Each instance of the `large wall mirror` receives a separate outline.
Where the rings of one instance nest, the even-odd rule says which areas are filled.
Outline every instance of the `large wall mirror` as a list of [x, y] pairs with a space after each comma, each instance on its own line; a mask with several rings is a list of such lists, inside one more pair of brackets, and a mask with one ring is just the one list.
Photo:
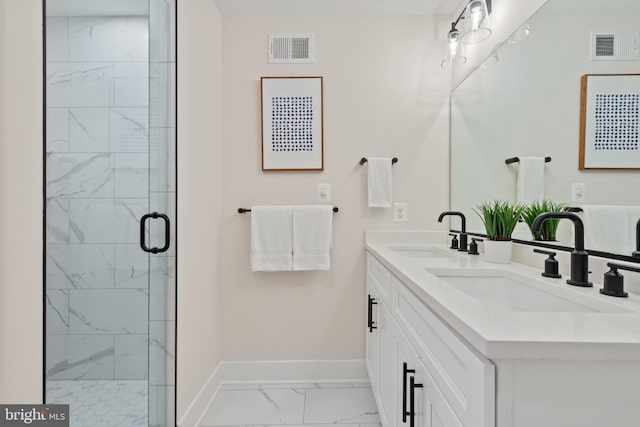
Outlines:
[[[573, 207], [581, 207], [595, 213], [584, 217], [587, 249], [630, 256], [636, 245], [636, 223], [640, 215], [640, 170], [579, 170], [580, 107], [581, 103], [581, 76], [588, 74], [640, 74], [640, 60], [592, 60], [592, 35], [596, 33], [640, 33], [640, 3], [636, 0], [549, 0], [508, 39], [499, 45], [494, 53], [452, 92], [451, 167], [451, 204], [453, 209], [464, 212], [468, 219], [468, 230], [484, 234], [484, 227], [474, 209], [478, 204], [495, 199], [515, 201], [519, 163], [506, 164], [505, 159], [515, 157], [550, 157], [551, 161], [545, 164], [544, 198]], [[570, 224], [560, 224], [556, 245], [572, 246], [573, 237]], [[512, 237], [524, 240], [532, 239], [526, 224], [520, 224]], [[576, 201], [572, 196], [572, 187], [575, 183], [584, 184], [584, 201]], [[617, 214], [596, 219], [604, 206]], [[638, 103], [634, 107], [637, 127]], [[635, 49], [639, 49], [640, 41], [636, 41]]]

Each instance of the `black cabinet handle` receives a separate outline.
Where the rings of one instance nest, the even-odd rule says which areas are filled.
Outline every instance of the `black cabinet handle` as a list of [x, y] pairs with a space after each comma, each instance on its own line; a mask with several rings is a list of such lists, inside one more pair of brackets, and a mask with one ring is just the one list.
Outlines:
[[[415, 373], [415, 370], [411, 369], [408, 369], [408, 365], [405, 361], [403, 364], [403, 377], [402, 406], [402, 415], [403, 423], [407, 423], [407, 417], [410, 413], [407, 409], [407, 378], [409, 373]], [[413, 376], [412, 379], [413, 381]]]
[[423, 388], [423, 384], [419, 384], [414, 382], [415, 381], [413, 375], [410, 379], [410, 427], [415, 427], [415, 388]]
[[375, 298], [372, 298], [371, 295], [368, 295], [368, 324], [369, 332], [372, 333], [374, 329], [377, 329], [373, 320], [373, 305], [377, 305]]
[[[154, 212], [152, 213], [143, 215], [140, 221], [140, 246], [143, 251], [154, 254], [166, 252], [169, 248], [170, 244], [170, 221], [167, 215]], [[150, 248], [146, 246], [146, 231], [145, 227], [146, 221], [150, 218], [155, 219], [160, 218], [164, 221], [165, 225], [165, 245], [161, 248], [154, 247]]]

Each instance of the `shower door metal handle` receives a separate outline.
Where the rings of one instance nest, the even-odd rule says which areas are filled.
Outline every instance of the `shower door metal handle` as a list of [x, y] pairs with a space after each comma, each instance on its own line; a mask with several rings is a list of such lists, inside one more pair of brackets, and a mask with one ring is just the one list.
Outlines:
[[[154, 254], [166, 252], [169, 248], [170, 244], [170, 221], [168, 216], [164, 214], [160, 214], [156, 212], [151, 213], [143, 215], [140, 221], [140, 246], [143, 251]], [[165, 225], [165, 245], [161, 248], [154, 247], [150, 248], [146, 246], [146, 230], [145, 226], [146, 222], [150, 218], [155, 219], [160, 218], [164, 221]]]

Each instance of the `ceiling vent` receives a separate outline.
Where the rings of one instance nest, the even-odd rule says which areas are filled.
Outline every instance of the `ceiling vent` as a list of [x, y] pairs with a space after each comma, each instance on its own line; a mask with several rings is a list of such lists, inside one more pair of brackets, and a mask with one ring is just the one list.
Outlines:
[[278, 63], [282, 64], [286, 63], [290, 64], [295, 63], [313, 63], [314, 54], [314, 40], [313, 35], [305, 34], [269, 34], [269, 63]]
[[640, 60], [640, 32], [592, 32], [592, 47], [591, 60]]

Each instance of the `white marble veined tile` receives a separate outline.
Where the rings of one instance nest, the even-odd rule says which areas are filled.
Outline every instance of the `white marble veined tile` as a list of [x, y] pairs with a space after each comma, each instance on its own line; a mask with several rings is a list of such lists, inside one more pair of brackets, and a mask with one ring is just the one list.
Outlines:
[[115, 341], [115, 369], [115, 379], [148, 379], [148, 336], [145, 334], [137, 335], [117, 335], [114, 337]]
[[85, 63], [51, 62], [47, 64], [47, 107], [110, 107], [113, 102], [113, 65], [108, 63]]
[[170, 192], [175, 191], [176, 187], [176, 128], [150, 128], [150, 157], [149, 161], [150, 187], [151, 191], [165, 192], [166, 191]]
[[70, 205], [69, 200], [48, 198], [46, 202], [46, 237], [47, 243], [68, 243], [70, 240]]
[[148, 196], [149, 188], [149, 153], [114, 153], [114, 160], [115, 182], [115, 194], [117, 198], [143, 198]]
[[48, 335], [47, 340], [46, 364], [47, 368], [47, 379], [112, 379], [114, 364], [114, 343], [112, 335]]
[[149, 427], [163, 427], [176, 425], [175, 416], [175, 386], [157, 386], [149, 385]]
[[140, 233], [140, 218], [148, 211], [148, 199], [71, 199], [70, 204], [70, 240], [74, 243], [139, 243]]
[[46, 320], [47, 334], [67, 334], [69, 329], [68, 316], [68, 293], [64, 290], [47, 289], [46, 294]]
[[149, 376], [150, 384], [157, 385], [173, 385], [175, 374], [175, 338], [176, 332], [175, 328], [176, 324], [172, 321], [149, 321], [149, 361], [150, 371]]
[[143, 79], [147, 80], [149, 75], [149, 64], [145, 61], [140, 62], [118, 62], [114, 63], [114, 77], [117, 79]]
[[47, 402], [54, 404], [70, 404], [70, 426], [77, 427], [148, 427], [148, 386], [145, 380], [89, 380], [77, 381], [56, 380], [47, 382], [46, 387]]
[[69, 331], [73, 334], [146, 334], [148, 330], [148, 291], [140, 289], [78, 290], [70, 289], [69, 294]]
[[175, 62], [176, 43], [176, 29], [174, 24], [176, 16], [176, 0], [151, 0], [149, 14], [150, 30], [150, 62]]
[[371, 389], [365, 388], [332, 388], [330, 389], [306, 389], [306, 397], [304, 423], [316, 423], [320, 424], [327, 423], [331, 424], [356, 423], [379, 423], [379, 417], [378, 412]]
[[[149, 285], [149, 256], [146, 252], [142, 251], [139, 244], [117, 244], [115, 247], [115, 276], [117, 288], [147, 288]], [[153, 287], [151, 293], [153, 296]]]
[[129, 16], [125, 17], [69, 17], [69, 60], [74, 61], [148, 61], [148, 21], [146, 17], [140, 16]]
[[69, 112], [67, 108], [46, 108], [46, 115], [47, 124], [46, 129], [46, 149], [47, 153], [69, 152], [69, 125], [68, 118]]
[[110, 151], [110, 108], [70, 108], [68, 121], [69, 131], [69, 143], [70, 151], [75, 152], [89, 152], [93, 153]]
[[143, 108], [130, 108], [120, 107], [111, 109], [111, 122], [110, 126], [111, 150], [114, 152], [140, 152], [144, 153], [149, 151], [149, 109], [145, 107]]
[[149, 82], [147, 78], [115, 78], [114, 83], [115, 94], [114, 101], [114, 106], [119, 107], [148, 107], [149, 103]]
[[305, 397], [304, 390], [300, 391], [291, 389], [279, 390], [269, 390], [260, 389], [256, 390], [223, 390], [219, 392], [203, 418], [200, 426], [262, 425], [275, 424], [302, 424]]
[[114, 197], [114, 180], [112, 154], [106, 153], [88, 154], [57, 153], [48, 155], [47, 160], [47, 197], [77, 198]]
[[176, 111], [175, 99], [174, 95], [176, 92], [176, 63], [152, 63], [150, 66], [150, 78], [149, 82], [150, 98], [150, 125], [152, 128], [157, 127], [175, 127]]
[[46, 275], [48, 289], [90, 288], [113, 288], [115, 283], [114, 278], [114, 247], [110, 244], [47, 244], [46, 263], [47, 273]]
[[151, 255], [149, 260], [150, 270], [150, 298], [149, 302], [150, 316], [150, 320], [175, 320], [176, 287], [175, 276], [175, 269], [176, 257], [167, 257], [155, 255]]
[[47, 61], [68, 61], [68, 26], [67, 17], [46, 17], [46, 41]]

